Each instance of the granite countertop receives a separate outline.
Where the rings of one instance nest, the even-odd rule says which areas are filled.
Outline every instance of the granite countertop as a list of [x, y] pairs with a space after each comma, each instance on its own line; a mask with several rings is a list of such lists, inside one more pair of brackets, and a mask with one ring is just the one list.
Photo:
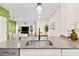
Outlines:
[[[35, 43], [32, 45], [33, 44], [26, 45], [28, 41], [37, 39], [34, 37], [24, 37], [23, 39], [22, 37], [20, 41], [18, 38], [13, 38], [15, 39], [8, 40], [4, 42], [0, 43], [0, 48], [79, 48], [79, 40], [75, 41], [72, 41], [65, 37], [48, 37], [48, 39], [44, 38], [42, 39], [46, 41], [47, 40], [51, 42], [52, 42], [53, 45], [46, 45], [47, 44], [49, 43], [47, 42], [43, 42], [45, 43], [41, 42], [38, 42], [42, 44], [37, 45], [39, 44], [37, 43]], [[45, 44], [45, 45], [44, 45], [44, 44]]]

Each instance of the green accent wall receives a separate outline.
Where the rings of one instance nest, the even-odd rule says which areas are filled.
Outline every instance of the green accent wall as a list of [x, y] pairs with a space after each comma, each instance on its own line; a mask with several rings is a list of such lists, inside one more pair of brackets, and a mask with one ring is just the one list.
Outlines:
[[13, 37], [13, 33], [17, 32], [16, 31], [16, 22], [8, 18], [10, 17], [9, 12], [8, 10], [1, 6], [0, 7], [0, 16], [5, 17], [7, 21], [6, 27], [7, 25], [7, 31], [6, 36], [7, 34], [7, 39], [10, 39], [10, 36], [12, 38]]
[[7, 21], [7, 25], [6, 23], [7, 29], [7, 33], [5, 33], [7, 36], [7, 40], [8, 38], [8, 23], [9, 15], [9, 11], [1, 6], [0, 7], [0, 16], [5, 17]]
[[8, 39], [12, 39], [13, 38], [13, 34], [16, 32], [16, 22], [14, 21], [9, 19], [8, 22]]
[[8, 19], [9, 15], [9, 11], [6, 9], [0, 6], [0, 16], [7, 17]]
[[9, 32], [11, 32], [15, 33], [16, 32], [15, 28], [16, 30], [16, 22], [11, 20], [9, 20]]

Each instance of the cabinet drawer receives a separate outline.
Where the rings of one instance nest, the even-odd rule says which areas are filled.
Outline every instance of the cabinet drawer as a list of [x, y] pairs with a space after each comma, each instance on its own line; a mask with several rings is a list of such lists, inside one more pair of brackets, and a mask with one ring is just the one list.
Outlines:
[[20, 49], [20, 55], [23, 56], [60, 56], [61, 54], [61, 49]]
[[79, 56], [79, 49], [62, 49], [62, 56]]

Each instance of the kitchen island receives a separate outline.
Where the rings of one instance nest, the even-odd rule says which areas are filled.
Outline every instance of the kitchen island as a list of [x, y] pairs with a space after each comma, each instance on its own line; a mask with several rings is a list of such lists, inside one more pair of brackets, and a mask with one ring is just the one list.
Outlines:
[[[70, 38], [60, 37], [48, 37], [48, 39], [45, 38], [47, 37], [41, 37], [41, 40], [46, 40], [44, 41], [48, 40], [51, 41], [53, 45], [48, 45], [50, 46], [46, 45], [48, 46], [41, 44], [40, 45], [37, 43], [33, 44], [32, 42], [33, 45], [26, 45], [29, 40], [37, 40], [37, 37], [22, 37], [20, 41], [17, 37], [15, 40], [15, 38], [11, 40], [8, 40], [5, 42], [0, 43], [0, 49], [2, 49], [1, 52], [3, 50], [2, 54], [3, 53], [4, 56], [6, 53], [5, 50], [10, 51], [10, 50], [13, 51], [17, 51], [17, 53], [15, 52], [16, 53], [11, 52], [13, 53], [12, 56], [16, 55], [18, 56], [21, 55], [19, 56], [28, 55], [79, 55], [79, 40], [75, 41], [72, 41], [68, 39]], [[8, 53], [10, 54], [6, 54], [9, 55], [9, 56], [12, 54]], [[45, 44], [47, 44], [46, 42]], [[42, 53], [39, 53], [40, 52]]]
[[[66, 38], [66, 37], [48, 37], [48, 39], [46, 37], [41, 37], [41, 41], [37, 40], [38, 38], [37, 37], [31, 36], [30, 37], [23, 37], [19, 40], [19, 38], [14, 38], [14, 39], [11, 39], [1, 43], [0, 43], [0, 48], [79, 48], [79, 40], [76, 41], [69, 40], [69, 38]], [[27, 45], [29, 41], [36, 41], [36, 43], [35, 42], [32, 42], [32, 43], [30, 42], [30, 44], [29, 45]], [[52, 45], [48, 45], [48, 42], [47, 41], [50, 41], [52, 43]], [[38, 43], [40, 43], [39, 45]], [[44, 42], [45, 44], [43, 44]], [[45, 42], [42, 41], [45, 41]], [[46, 43], [45, 42], [46, 42]], [[47, 44], [47, 45], [46, 45]]]

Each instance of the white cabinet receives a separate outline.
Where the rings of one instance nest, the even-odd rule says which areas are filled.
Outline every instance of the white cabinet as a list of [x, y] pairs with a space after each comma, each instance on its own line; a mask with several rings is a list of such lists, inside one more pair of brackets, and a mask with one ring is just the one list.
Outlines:
[[79, 49], [62, 49], [62, 56], [79, 56]]
[[0, 42], [2, 42], [6, 40], [7, 40], [7, 19], [1, 16], [0, 17]]
[[20, 55], [23, 56], [60, 56], [61, 54], [61, 49], [20, 49]]
[[20, 56], [79, 56], [79, 49], [20, 49]]

